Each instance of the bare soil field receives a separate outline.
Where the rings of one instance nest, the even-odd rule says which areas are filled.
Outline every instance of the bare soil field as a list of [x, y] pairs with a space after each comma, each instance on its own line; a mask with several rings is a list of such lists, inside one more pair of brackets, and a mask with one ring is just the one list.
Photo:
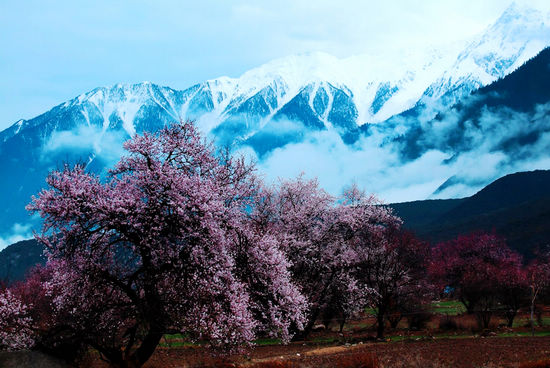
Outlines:
[[[519, 367], [521, 363], [546, 359], [550, 359], [550, 337], [472, 337], [468, 338], [442, 339], [424, 341], [378, 342], [323, 346], [313, 344], [293, 343], [285, 346], [281, 345], [258, 346], [246, 356], [234, 356], [223, 360], [214, 358], [202, 347], [159, 348], [145, 367], [151, 368], [202, 367], [252, 367], [256, 366], [275, 367], [302, 367], [306, 368], [341, 367], [340, 362], [351, 356], [370, 356], [377, 361], [379, 367], [455, 367], [459, 368], [482, 367]], [[95, 368], [108, 367], [96, 358], [84, 365]], [[274, 362], [287, 363], [278, 365], [265, 364]]]

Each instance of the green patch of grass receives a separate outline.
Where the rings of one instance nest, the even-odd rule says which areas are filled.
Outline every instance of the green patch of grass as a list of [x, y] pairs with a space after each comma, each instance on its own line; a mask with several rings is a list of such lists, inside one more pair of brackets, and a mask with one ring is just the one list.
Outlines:
[[366, 308], [365, 309], [365, 313], [368, 315], [376, 315], [376, 310], [377, 309], [368, 307]]
[[441, 339], [457, 339], [472, 338], [473, 336], [469, 334], [459, 334], [443, 333], [445, 334], [425, 335], [406, 335], [388, 336], [391, 342], [413, 341], [418, 340], [429, 340], [433, 338], [434, 340]]
[[332, 337], [317, 337], [310, 340], [314, 343], [323, 344], [328, 344], [340, 341], [336, 338]]
[[281, 339], [271, 338], [262, 338], [255, 340], [252, 342], [256, 345], [261, 346], [278, 345], [282, 344], [282, 340]]
[[160, 347], [167, 347], [171, 348], [176, 347], [183, 347], [200, 346], [200, 343], [194, 343], [189, 341], [181, 340], [180, 341], [174, 340], [170, 340], [172, 341], [165, 342], [161, 341], [159, 344]]
[[178, 334], [180, 333], [176, 334], [166, 334], [164, 335], [164, 339], [169, 340], [185, 339], [187, 337], [182, 334]]
[[529, 318], [527, 318], [521, 317], [523, 318], [516, 317], [514, 320], [513, 324], [513, 328], [522, 327], [528, 324], [529, 322]]
[[550, 325], [550, 316], [543, 316], [542, 318], [542, 322], [543, 326], [547, 326]]
[[432, 303], [431, 308], [434, 313], [438, 313], [450, 315], [458, 315], [466, 312], [466, 309], [462, 303], [458, 301], [454, 300], [446, 300]]
[[205, 342], [194, 342], [189, 339], [188, 335], [184, 334], [165, 334], [163, 338], [159, 344], [159, 346], [164, 347], [181, 347], [200, 346]]
[[[526, 316], [528, 317], [516, 317], [514, 320], [513, 327], [519, 327], [530, 326], [530, 317]], [[549, 326], [550, 324], [550, 316], [543, 316], [542, 319], [542, 325], [545, 326]], [[535, 317], [535, 325], [538, 326], [538, 322]]]
[[[498, 334], [499, 337], [527, 337], [532, 336], [532, 335], [530, 331], [517, 331], [519, 332], [514, 332], [508, 333]], [[535, 331], [534, 336], [537, 337], [543, 337], [550, 336], [550, 331]]]
[[[445, 339], [459, 339], [474, 338], [474, 336], [470, 334], [459, 334], [446, 333], [442, 334], [436, 334], [431, 336], [427, 335], [413, 335], [409, 336], [405, 335], [388, 336], [390, 342], [415, 341], [416, 340], [428, 340], [433, 337], [434, 340]], [[525, 331], [520, 332], [515, 332], [498, 334], [496, 337], [527, 337], [531, 336], [531, 332]], [[550, 331], [536, 331], [534, 337], [543, 337], [550, 336]]]

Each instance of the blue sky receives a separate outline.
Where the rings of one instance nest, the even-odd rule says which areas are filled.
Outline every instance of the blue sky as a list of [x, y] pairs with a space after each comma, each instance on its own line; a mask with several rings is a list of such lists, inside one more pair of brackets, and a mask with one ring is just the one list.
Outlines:
[[126, 1], [15, 1], [3, 0], [0, 4], [0, 129], [4, 129], [20, 118], [32, 118], [56, 105], [98, 86], [147, 81], [182, 89], [197, 82], [223, 75], [235, 77], [247, 70], [275, 58], [295, 53], [314, 51], [325, 51], [341, 57], [393, 47], [416, 47], [462, 39], [478, 32], [495, 20], [511, 1], [499, 0], [469, 1], [413, 0], [375, 1], [314, 1], [292, 0], [270, 1]]

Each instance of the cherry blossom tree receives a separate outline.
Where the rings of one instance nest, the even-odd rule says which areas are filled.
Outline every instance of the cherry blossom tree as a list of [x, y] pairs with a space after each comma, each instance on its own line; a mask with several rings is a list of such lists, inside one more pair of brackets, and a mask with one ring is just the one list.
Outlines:
[[53, 297], [48, 286], [52, 278], [54, 268], [52, 263], [46, 266], [37, 265], [29, 271], [25, 279], [14, 284], [4, 292], [4, 296], [9, 295], [11, 302], [4, 306], [7, 313], [11, 313], [12, 317], [7, 317], [5, 313], [0, 313], [0, 319], [5, 341], [18, 342], [14, 345], [3, 347], [15, 350], [25, 348], [30, 348], [42, 351], [71, 363], [77, 363], [79, 359], [83, 357], [87, 347], [67, 322], [70, 320], [71, 316], [67, 314], [61, 314], [54, 310], [53, 303]]
[[526, 275], [527, 283], [530, 293], [529, 297], [530, 311], [530, 315], [532, 334], [534, 337], [534, 313], [537, 300], [544, 291], [550, 291], [550, 252], [543, 254], [538, 254], [538, 258], [532, 261], [528, 266], [526, 270]]
[[[481, 328], [487, 328], [494, 310], [498, 307], [499, 293], [506, 283], [513, 290], [515, 283], [521, 283], [521, 277], [520, 270], [522, 266], [521, 257], [507, 246], [504, 239], [494, 234], [477, 233], [463, 235], [454, 240], [439, 244], [434, 248], [431, 266], [432, 275], [441, 288], [452, 287], [459, 299], [464, 305], [469, 313], [475, 313]], [[509, 314], [512, 319], [515, 314], [517, 309]], [[520, 279], [514, 280], [513, 272]]]
[[98, 350], [104, 359], [119, 367], [139, 367], [149, 359], [164, 334], [178, 332], [197, 340], [207, 340], [217, 346], [243, 346], [261, 333], [290, 339], [290, 327], [301, 329], [307, 302], [291, 279], [290, 266], [279, 238], [273, 233], [262, 231], [249, 215], [257, 200], [259, 184], [252, 168], [243, 159], [216, 152], [200, 135], [190, 122], [168, 127], [155, 134], [147, 133], [129, 140], [124, 146], [128, 152], [104, 180], [86, 172], [82, 166], [68, 167], [51, 173], [47, 179], [49, 187], [34, 198], [28, 209], [41, 215], [44, 224], [42, 234], [38, 238], [47, 248], [52, 276], [46, 287], [52, 296], [54, 313], [64, 316], [65, 322], [88, 345]]
[[26, 348], [34, 345], [33, 332], [31, 328], [32, 320], [29, 315], [28, 306], [24, 304], [21, 300], [8, 289], [0, 290], [0, 349], [16, 350]]
[[377, 320], [377, 338], [384, 338], [385, 320], [387, 317], [395, 327], [403, 315], [418, 310], [431, 296], [431, 287], [427, 277], [427, 266], [429, 259], [429, 249], [427, 244], [418, 240], [412, 234], [401, 229], [395, 223], [379, 232], [374, 239], [369, 233], [360, 235], [358, 240], [366, 250], [365, 255], [358, 269], [358, 277], [360, 284], [372, 291], [367, 303], [375, 311]]
[[504, 311], [504, 316], [507, 322], [507, 327], [513, 327], [513, 323], [519, 309], [526, 305], [528, 300], [529, 288], [528, 275], [527, 270], [523, 267], [520, 255], [516, 254], [512, 257], [516, 259], [504, 265], [496, 271], [495, 277], [498, 282], [496, 287], [497, 299]]
[[387, 207], [382, 206], [374, 197], [368, 197], [354, 186], [347, 190], [341, 198], [334, 198], [320, 188], [316, 180], [308, 180], [301, 176], [294, 180], [283, 181], [277, 186], [265, 189], [262, 199], [253, 216], [257, 223], [273, 232], [285, 246], [285, 251], [291, 262], [291, 271], [293, 278], [300, 286], [309, 303], [308, 322], [299, 338], [305, 338], [319, 318], [324, 315], [327, 322], [332, 315], [339, 315], [342, 320], [364, 308], [370, 293], [369, 288], [358, 284], [357, 266], [369, 256], [373, 247], [378, 249], [381, 238], [377, 235], [388, 227], [399, 222]]
[[308, 180], [300, 177], [295, 180], [281, 181], [279, 185], [265, 188], [252, 216], [257, 225], [264, 232], [273, 234], [279, 243], [284, 244], [284, 251], [291, 262], [291, 271], [293, 280], [299, 285], [309, 304], [307, 322], [303, 331], [296, 338], [304, 338], [311, 330], [316, 320], [322, 312], [334, 283], [342, 272], [342, 258], [334, 248], [342, 244], [336, 240], [337, 234], [332, 229], [334, 221], [334, 198], [320, 188], [316, 180]]

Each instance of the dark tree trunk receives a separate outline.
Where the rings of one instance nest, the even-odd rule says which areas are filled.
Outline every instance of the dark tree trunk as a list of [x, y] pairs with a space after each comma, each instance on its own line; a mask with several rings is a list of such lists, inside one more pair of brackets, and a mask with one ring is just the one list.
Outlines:
[[505, 317], [507, 321], [507, 327], [512, 328], [514, 320], [517, 314], [517, 311], [515, 310], [509, 310], [505, 312]]
[[339, 332], [342, 333], [343, 331], [344, 326], [347, 320], [347, 316], [344, 312], [342, 315], [342, 320], [341, 318]]
[[326, 293], [334, 278], [336, 273], [332, 272], [322, 287], [316, 294], [316, 296], [312, 299], [318, 301], [316, 303], [317, 307], [313, 308], [310, 314], [309, 319], [307, 323], [302, 331], [297, 331], [292, 340], [295, 341], [301, 341], [306, 339], [313, 328], [321, 312], [321, 307], [326, 297]]
[[487, 329], [489, 326], [490, 321], [492, 314], [492, 312], [485, 310], [480, 310], [475, 312], [476, 318], [478, 322], [479, 327], [482, 329]]
[[323, 324], [327, 330], [329, 329], [329, 325], [336, 315], [336, 312], [332, 309], [327, 309], [323, 314]]
[[320, 313], [320, 310], [321, 309], [317, 308], [311, 312], [310, 317], [306, 325], [305, 325], [303, 330], [299, 331], [297, 331], [292, 339], [292, 341], [301, 341], [306, 340], [314, 326], [317, 319]]
[[397, 312], [395, 313], [390, 313], [387, 317], [388, 322], [390, 323], [390, 327], [393, 329], [395, 329], [401, 320], [402, 318], [402, 314]]
[[377, 318], [377, 338], [379, 339], [383, 339], [384, 337], [385, 323], [385, 311], [382, 307], [378, 309]]
[[[162, 337], [164, 333], [155, 331], [149, 333], [142, 342], [140, 346], [130, 357], [130, 361], [132, 361], [134, 365], [127, 367], [129, 368], [140, 367], [152, 356]], [[160, 328], [158, 331], [162, 331]]]
[[137, 349], [133, 351], [128, 350], [102, 349], [98, 346], [96, 347], [101, 353], [104, 359], [108, 361], [111, 367], [120, 368], [140, 368], [148, 361], [155, 351], [163, 335], [164, 329], [156, 327], [154, 331], [149, 331]]

